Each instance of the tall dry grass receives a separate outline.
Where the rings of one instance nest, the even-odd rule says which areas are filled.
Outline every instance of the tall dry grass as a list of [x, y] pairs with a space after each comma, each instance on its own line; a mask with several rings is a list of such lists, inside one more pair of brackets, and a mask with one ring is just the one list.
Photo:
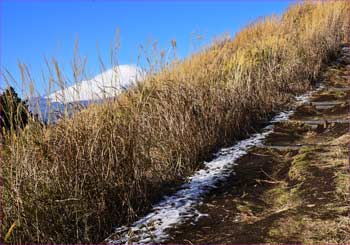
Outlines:
[[234, 39], [225, 38], [214, 43], [209, 47], [181, 62], [174, 62], [156, 73], [151, 73], [145, 81], [114, 99], [99, 105], [93, 105], [69, 118], [65, 118], [56, 123], [43, 126], [33, 121], [21, 133], [6, 133], [2, 151], [3, 179], [3, 231], [9, 242], [34, 242], [38, 243], [57, 242], [101, 242], [115, 226], [129, 222], [147, 210], [165, 188], [192, 172], [219, 147], [229, 144], [250, 132], [261, 121], [269, 119], [273, 113], [283, 108], [293, 95], [307, 90], [318, 77], [323, 66], [338, 53], [341, 43], [349, 40], [350, 3], [345, 1], [326, 1], [322, 2], [306, 2], [292, 6], [281, 16], [267, 17], [252, 24], [237, 34]]

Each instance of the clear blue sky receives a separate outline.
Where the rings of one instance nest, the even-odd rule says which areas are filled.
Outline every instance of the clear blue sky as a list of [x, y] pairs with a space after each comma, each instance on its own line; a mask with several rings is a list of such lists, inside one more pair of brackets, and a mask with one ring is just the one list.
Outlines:
[[[1, 8], [1, 65], [9, 70], [17, 80], [21, 77], [17, 65], [18, 60], [24, 62], [29, 65], [39, 93], [44, 94], [44, 88], [41, 76], [41, 69], [45, 68], [43, 57], [55, 56], [63, 63], [67, 72], [73, 55], [75, 37], [79, 37], [80, 54], [88, 56], [88, 68], [92, 75], [99, 74], [99, 68], [97, 54], [97, 42], [103, 59], [109, 67], [109, 48], [115, 39], [116, 28], [120, 28], [120, 35], [121, 47], [118, 58], [120, 64], [136, 63], [140, 44], [146, 44], [148, 40], [157, 41], [160, 49], [168, 49], [172, 39], [177, 39], [177, 54], [183, 59], [195, 49], [191, 45], [191, 32], [200, 33], [204, 38], [203, 43], [208, 43], [216, 36], [226, 33], [233, 34], [259, 17], [283, 12], [292, 1], [233, 1], [225, 1], [219, 2], [201, 1], [151, 1], [147, 2], [137, 1], [76, 1], [63, 0], [59, 1], [30, 1], [0, 0]], [[16, 90], [21, 94], [21, 86], [15, 85]], [[4, 85], [2, 80], [1, 88]]]

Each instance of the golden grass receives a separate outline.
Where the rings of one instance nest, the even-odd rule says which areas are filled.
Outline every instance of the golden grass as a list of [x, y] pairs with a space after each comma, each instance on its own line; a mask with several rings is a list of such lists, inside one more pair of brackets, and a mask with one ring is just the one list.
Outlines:
[[[100, 105], [93, 105], [69, 118], [64, 118], [57, 123], [44, 126], [32, 121], [20, 134], [11, 133], [4, 135], [5, 141], [2, 151], [4, 185], [2, 189], [3, 197], [3, 234], [11, 234], [7, 237], [10, 242], [60, 243], [99, 242], [109, 234], [115, 226], [132, 221], [138, 215], [146, 211], [165, 186], [189, 174], [216, 149], [246, 135], [258, 121], [267, 119], [289, 101], [292, 95], [306, 90], [317, 79], [322, 67], [330, 59], [336, 56], [341, 43], [349, 40], [350, 4], [345, 1], [327, 1], [323, 2], [306, 2], [292, 6], [281, 16], [273, 16], [257, 21], [238, 33], [234, 39], [224, 39], [216, 42], [211, 46], [181, 62], [174, 62], [155, 74], [150, 74], [146, 80], [135, 88], [128, 90], [113, 101], [107, 101]], [[57, 78], [63, 80], [59, 67], [55, 65]]]

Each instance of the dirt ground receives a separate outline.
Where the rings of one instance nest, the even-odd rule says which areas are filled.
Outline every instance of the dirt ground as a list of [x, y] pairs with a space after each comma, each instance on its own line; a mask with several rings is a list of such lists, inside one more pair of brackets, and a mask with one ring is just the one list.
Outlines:
[[282, 123], [276, 124], [274, 132], [267, 138], [265, 146], [253, 148], [248, 154], [240, 159], [235, 169], [235, 174], [208, 195], [203, 203], [197, 209], [208, 216], [201, 217], [197, 222], [189, 222], [180, 225], [170, 231], [171, 238], [165, 243], [310, 243], [350, 243], [350, 207], [349, 190], [350, 186], [349, 167], [349, 144], [350, 140], [349, 127], [350, 73], [350, 58], [348, 52], [342, 59], [328, 68], [325, 72], [323, 77], [325, 88], [315, 93], [309, 103], [299, 106], [289, 121]]

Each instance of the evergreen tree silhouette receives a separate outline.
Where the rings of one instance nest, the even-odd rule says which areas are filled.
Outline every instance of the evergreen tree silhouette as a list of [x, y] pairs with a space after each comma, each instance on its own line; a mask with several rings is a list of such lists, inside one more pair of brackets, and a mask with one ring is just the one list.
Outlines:
[[19, 129], [23, 129], [28, 122], [29, 116], [29, 112], [27, 103], [20, 98], [18, 96], [13, 87], [8, 87], [0, 96], [0, 123], [1, 133], [3, 130], [8, 131], [16, 131]]

